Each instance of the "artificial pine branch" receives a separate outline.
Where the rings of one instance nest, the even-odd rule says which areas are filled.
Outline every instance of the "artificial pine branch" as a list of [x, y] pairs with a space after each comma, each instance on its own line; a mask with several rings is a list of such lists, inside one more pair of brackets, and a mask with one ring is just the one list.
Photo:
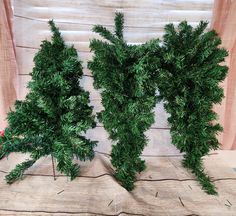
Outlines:
[[156, 93], [156, 74], [152, 73], [148, 65], [153, 64], [158, 65], [157, 57], [150, 59], [147, 53], [152, 53], [153, 47], [159, 47], [159, 41], [155, 40], [142, 46], [138, 46], [128, 45], [123, 38], [123, 29], [124, 19], [122, 13], [116, 13], [115, 22], [115, 32], [113, 35], [100, 25], [94, 27], [93, 30], [109, 41], [107, 42], [99, 40], [93, 39], [90, 44], [90, 48], [95, 54], [92, 61], [87, 66], [91, 70], [94, 77], [94, 87], [101, 90], [102, 102], [104, 110], [98, 113], [98, 118], [108, 132], [110, 139], [117, 143], [112, 146], [111, 159], [112, 164], [115, 168], [115, 178], [128, 190], [132, 190], [136, 179], [136, 173], [145, 170], [145, 163], [140, 157], [145, 145], [147, 144], [147, 139], [144, 133], [154, 122], [154, 116], [153, 109], [157, 101]]
[[83, 160], [94, 158], [94, 147], [97, 142], [85, 138], [83, 134], [89, 129], [95, 127], [95, 116], [92, 115], [92, 108], [89, 104], [89, 93], [80, 87], [80, 80], [83, 74], [81, 62], [78, 59], [77, 52], [74, 47], [67, 47], [58, 29], [55, 25], [53, 21], [49, 21], [52, 33], [52, 38], [51, 42], [46, 40], [42, 42], [39, 52], [35, 55], [34, 60], [35, 66], [31, 74], [32, 78], [28, 85], [29, 91], [24, 101], [16, 101], [14, 111], [9, 112], [7, 117], [9, 126], [5, 129], [6, 138], [0, 150], [0, 155], [6, 156], [12, 152], [30, 153], [33, 159], [16, 166], [14, 170], [7, 175], [6, 179], [8, 183], [12, 183], [23, 175], [23, 172], [32, 165], [36, 161], [43, 156], [52, 155], [58, 163], [56, 168], [73, 179], [79, 174], [79, 165], [73, 162], [74, 157]]
[[115, 34], [119, 39], [123, 39], [123, 35], [124, 23], [124, 17], [122, 13], [118, 13], [117, 11], [115, 18]]
[[100, 36], [101, 36], [111, 42], [115, 42], [116, 40], [116, 39], [113, 35], [107, 28], [102, 26], [103, 25], [97, 25], [93, 27], [93, 31], [100, 34]]
[[227, 55], [227, 50], [218, 47], [222, 43], [215, 31], [205, 31], [208, 22], [202, 22], [194, 29], [185, 21], [179, 24], [176, 29], [173, 24], [166, 25], [165, 30], [164, 41], [162, 49], [161, 69], [157, 74], [157, 82], [160, 94], [160, 99], [164, 99], [164, 106], [166, 110], [170, 115], [168, 121], [171, 127], [171, 131], [172, 141], [180, 151], [185, 153], [183, 163], [185, 167], [191, 169], [196, 176], [203, 189], [209, 194], [217, 194], [215, 187], [211, 182], [209, 177], [205, 174], [202, 162], [202, 157], [208, 154], [210, 150], [219, 148], [219, 143], [216, 136], [223, 128], [215, 122], [217, 115], [212, 109], [214, 104], [220, 103], [223, 97], [223, 90], [218, 84], [225, 79], [228, 69], [227, 67], [220, 64]]
[[34, 160], [28, 160], [24, 162], [23, 162], [20, 164], [16, 165], [16, 166], [9, 174], [5, 176], [5, 179], [8, 184], [12, 184], [13, 183], [17, 180], [21, 179], [25, 171], [26, 170], [33, 165], [36, 161]]

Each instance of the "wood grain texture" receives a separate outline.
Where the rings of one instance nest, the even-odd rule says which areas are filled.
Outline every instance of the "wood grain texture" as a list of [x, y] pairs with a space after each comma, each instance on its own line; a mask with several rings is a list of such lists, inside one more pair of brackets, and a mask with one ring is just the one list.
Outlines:
[[[150, 39], [163, 36], [163, 28], [165, 24], [172, 22], [176, 24], [180, 21], [187, 20], [195, 27], [200, 20], [206, 20], [210, 21], [213, 0], [203, 1], [185, 1], [181, 0], [173, 1], [154, 0], [147, 1], [141, 0], [137, 5], [135, 1], [72, 1], [64, 0], [56, 3], [52, 0], [42, 1], [35, 0], [31, 1], [27, 0], [18, 0], [14, 2], [15, 16], [15, 37], [17, 46], [25, 47], [38, 48], [42, 40], [50, 38], [50, 32], [48, 28], [47, 21], [53, 18], [59, 27], [65, 40], [69, 44], [75, 44], [75, 47], [81, 52], [89, 52], [89, 39], [94, 38], [99, 38], [99, 36], [91, 31], [93, 25], [100, 24], [107, 25], [108, 29], [112, 29], [113, 25], [114, 12], [120, 10], [124, 12], [125, 16], [125, 37], [128, 42], [133, 43], [142, 43]], [[28, 68], [33, 68], [29, 61], [23, 65]], [[32, 32], [31, 37], [25, 37], [25, 32]], [[23, 51], [21, 55], [27, 54], [22, 59], [29, 55]], [[19, 70], [21, 74], [22, 69]]]
[[112, 175], [113, 171], [108, 156], [97, 154], [94, 160], [90, 162], [82, 162], [78, 161], [81, 167], [80, 176], [73, 181], [57, 172], [57, 180], [53, 181], [52, 168], [50, 157], [46, 157], [41, 159], [33, 166], [28, 170], [22, 181], [19, 181], [9, 186], [4, 182], [4, 176], [18, 163], [26, 159], [28, 155], [16, 154], [12, 154], [7, 161], [6, 157], [1, 161], [0, 168], [0, 187], [1, 191], [0, 202], [0, 215], [145, 215], [155, 216], [158, 215], [174, 216], [193, 215], [202, 215], [213, 216], [217, 215], [232, 216], [236, 215], [236, 174], [225, 162], [228, 156], [234, 156], [232, 163], [236, 167], [235, 152], [230, 152], [221, 154], [221, 150], [210, 156], [205, 157], [206, 170], [212, 178], [217, 187], [219, 192], [219, 196], [211, 196], [204, 193], [195, 179], [193, 175], [186, 171], [181, 165], [181, 157], [144, 157], [147, 164], [147, 169], [139, 175], [133, 191], [129, 193], [116, 182]]
[[213, 11], [214, 13], [212, 21], [212, 28], [214, 28], [220, 36], [222, 41], [222, 47], [228, 50], [229, 54], [224, 63], [226, 65], [229, 67], [228, 75], [224, 81], [221, 85], [224, 89], [225, 97], [219, 105], [215, 106], [215, 110], [219, 116], [219, 123], [223, 126], [224, 130], [219, 136], [219, 140], [222, 144], [222, 149], [236, 149], [236, 126], [235, 121], [232, 121], [232, 119], [236, 119], [236, 72], [235, 74], [236, 66], [236, 12], [236, 1], [227, 1], [215, 0], [214, 7]]
[[[16, 15], [25, 16], [32, 18], [45, 19], [49, 19], [52, 17], [56, 20], [76, 22], [87, 24], [93, 24], [99, 22], [102, 24], [113, 25], [113, 16], [115, 11], [119, 10], [125, 13], [126, 17], [126, 26], [145, 26], [150, 25], [154, 26], [161, 21], [178, 21], [184, 19], [197, 22], [201, 19], [210, 18], [213, 0], [204, 1], [204, 0], [199, 1], [189, 0], [147, 0], [140, 0], [137, 5], [137, 1], [123, 1], [119, 0], [103, 1], [97, 1], [89, 0], [85, 1], [81, 0], [77, 1], [64, 0], [59, 2], [54, 0], [49, 0], [45, 1], [35, 0], [31, 1], [27, 0], [16, 0], [15, 5]], [[147, 21], [152, 21], [152, 23], [144, 23]]]
[[[39, 48], [42, 40], [49, 39], [51, 38], [51, 32], [49, 28], [47, 23], [48, 19], [44, 21], [32, 20], [16, 17], [15, 18], [15, 30], [16, 46], [30, 47], [33, 48]], [[62, 23], [55, 21], [61, 32], [64, 39], [68, 44], [72, 44], [81, 52], [86, 51], [90, 51], [89, 46], [89, 41], [94, 38], [101, 39], [99, 35], [93, 32], [92, 33], [92, 29], [93, 25], [86, 25], [78, 24]], [[132, 43], [143, 43], [150, 39], [157, 38], [161, 37], [163, 34], [163, 30], [159, 31], [155, 29], [148, 28], [144, 35], [143, 28], [137, 28], [133, 29], [127, 28], [124, 32], [124, 36], [127, 42]], [[33, 37], [24, 38], [25, 32], [33, 32]], [[111, 25], [107, 28], [112, 31], [113, 29]], [[99, 23], [93, 23], [96, 24], [101, 24]], [[82, 43], [82, 45], [79, 44]]]
[[11, 26], [12, 11], [10, 9], [10, 3], [5, 0], [1, 0], [0, 3], [0, 130], [3, 130], [7, 126], [6, 115], [16, 98], [16, 93], [15, 86], [17, 73], [16, 75], [17, 67], [16, 60], [12, 35]]

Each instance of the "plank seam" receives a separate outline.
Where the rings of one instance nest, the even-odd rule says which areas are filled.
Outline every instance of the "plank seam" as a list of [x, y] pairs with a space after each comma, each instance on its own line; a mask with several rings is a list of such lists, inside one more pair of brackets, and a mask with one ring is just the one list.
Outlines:
[[36, 210], [24, 210], [10, 209], [0, 208], [0, 211], [16, 212], [27, 213], [42, 213], [53, 214], [51, 213], [56, 214], [90, 214], [94, 215], [111, 216], [118, 216], [122, 214], [134, 215], [141, 216], [146, 216], [142, 214], [140, 214], [127, 212], [123, 211], [118, 213], [119, 214], [108, 214], [92, 212], [88, 212], [82, 211], [78, 212], [57, 211], [52, 211]]
[[[155, 129], [160, 130], [169, 130], [172, 128], [160, 127], [150, 127], [150, 129], [155, 130]], [[98, 127], [96, 128], [104, 128], [104, 126], [102, 125], [98, 125], [94, 128]], [[93, 101], [92, 99], [91, 101]]]
[[[180, 182], [191, 181], [197, 181], [197, 180], [192, 178], [178, 179], [172, 178], [154, 179], [140, 179], [142, 178], [138, 179], [137, 178], [136, 182], [154, 182], [171, 181], [176, 181]], [[86, 176], [80, 175], [82, 176], [78, 176], [75, 178], [90, 178], [94, 179], [106, 176], [110, 176], [113, 177], [113, 175], [109, 173], [105, 173], [97, 176]], [[53, 175], [47, 174], [22, 174], [25, 176], [46, 177], [53, 177]], [[232, 180], [236, 180], [236, 178], [220, 178], [216, 179], [212, 179], [211, 181], [213, 182], [222, 181]], [[58, 174], [60, 175], [56, 175], [56, 177], [66, 177], [68, 176], [64, 175]], [[8, 172], [1, 170], [0, 171], [0, 172], [5, 174], [10, 173]]]
[[[29, 49], [33, 49], [38, 50], [41, 48], [37, 47], [32, 47], [28, 46], [16, 45], [17, 48]], [[77, 49], [75, 49], [79, 52], [77, 53], [92, 53], [89, 51], [85, 51], [87, 50], [80, 51]], [[70, 46], [69, 44], [68, 46]]]
[[[89, 77], [93, 78], [93, 76], [92, 75], [84, 74], [81, 76], [85, 77]], [[24, 74], [23, 75], [22, 73], [17, 75], [21, 76], [32, 76], [29, 74]]]
[[[174, 155], [141, 155], [141, 157], [181, 157], [185, 155], [182, 154], [178, 154]], [[95, 151], [96, 153], [108, 156], [110, 157], [111, 155], [108, 153], [97, 151]], [[205, 156], [218, 155], [217, 151], [216, 153], [210, 153]]]
[[[136, 26], [124, 25], [125, 28], [136, 29], [145, 29], [160, 30], [160, 28], [164, 29], [164, 25], [165, 25], [169, 22], [163, 22], [163, 26], [158, 27], [146, 26]], [[61, 21], [55, 21], [55, 18], [54, 20], [55, 22], [61, 24], [70, 24], [74, 25], [89, 26], [93, 27], [92, 26], [96, 25], [96, 23], [81, 23], [77, 22]], [[45, 23], [49, 22], [46, 20], [39, 19], [30, 17], [28, 17], [20, 15], [14, 14], [14, 18], [15, 17], [23, 19]], [[114, 25], [112, 24], [103, 24], [103, 26], [108, 27], [114, 27]], [[197, 23], [199, 22], [193, 21], [190, 23]], [[179, 23], [178, 20], [177, 23]], [[160, 33], [162, 33], [161, 31]]]

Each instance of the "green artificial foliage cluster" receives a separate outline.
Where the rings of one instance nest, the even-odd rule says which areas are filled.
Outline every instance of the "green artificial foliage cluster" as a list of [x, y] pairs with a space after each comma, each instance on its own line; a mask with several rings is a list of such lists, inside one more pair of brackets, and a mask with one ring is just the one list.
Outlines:
[[[115, 178], [129, 191], [133, 189], [137, 174], [145, 169], [145, 161], [140, 158], [142, 152], [148, 141], [145, 133], [154, 122], [154, 108], [157, 102], [163, 100], [165, 110], [171, 115], [168, 119], [173, 144], [184, 154], [183, 166], [191, 170], [204, 189], [209, 194], [217, 194], [216, 190], [208, 175], [204, 172], [203, 157], [213, 150], [218, 149], [220, 144], [215, 136], [223, 129], [217, 122], [217, 115], [213, 110], [213, 105], [221, 102], [224, 95], [223, 90], [219, 85], [226, 77], [228, 68], [220, 64], [227, 55], [227, 51], [219, 46], [222, 42], [214, 30], [206, 31], [207, 22], [201, 22], [195, 29], [185, 21], [180, 23], [176, 28], [172, 23], [165, 26], [165, 33], [162, 46], [157, 38], [140, 45], [129, 45], [124, 38], [124, 18], [122, 13], [115, 13], [115, 29], [113, 33], [103, 26], [97, 24], [92, 30], [101, 36], [103, 40], [95, 39], [91, 40], [90, 47], [94, 54], [93, 59], [87, 64], [94, 78], [94, 87], [100, 90], [102, 99], [103, 110], [97, 115], [98, 119], [104, 126], [113, 142], [111, 156], [111, 162], [115, 170]], [[79, 81], [83, 74], [81, 63], [78, 58], [75, 48], [66, 46], [58, 30], [53, 21], [49, 21], [52, 33], [52, 41], [43, 41], [39, 51], [34, 58], [35, 66], [31, 74], [32, 78], [28, 85], [29, 91], [24, 101], [16, 101], [14, 110], [9, 113], [7, 118], [9, 126], [0, 135], [0, 158], [14, 152], [30, 153], [30, 159], [16, 166], [6, 177], [6, 181], [10, 184], [22, 177], [23, 173], [41, 157], [50, 155], [57, 160], [57, 169], [73, 179], [79, 174], [79, 165], [72, 161], [75, 157], [81, 160], [93, 159], [96, 142], [85, 138], [84, 134], [89, 129], [95, 127], [95, 117], [92, 113], [92, 108], [89, 104], [89, 93], [80, 87]]]
[[[105, 109], [98, 114], [99, 121], [104, 124], [104, 128], [109, 132], [109, 137], [114, 143], [112, 147], [111, 158], [111, 162], [115, 169], [115, 178], [128, 190], [132, 190], [136, 179], [136, 173], [145, 170], [145, 162], [141, 160], [140, 156], [147, 142], [147, 138], [143, 132], [147, 131], [154, 122], [154, 113], [153, 109], [157, 103], [156, 86], [156, 74], [154, 71], [155, 67], [158, 67], [160, 60], [155, 56], [150, 58], [159, 47], [159, 40], [154, 40], [141, 46], [128, 45], [123, 36], [124, 22], [123, 14], [116, 12], [115, 21], [115, 32], [111, 33], [108, 29], [100, 25], [96, 25], [93, 29], [93, 31], [100, 34], [104, 40], [93, 39], [90, 43], [90, 47], [94, 54], [93, 59], [88, 64], [88, 68], [91, 70], [94, 77], [94, 87], [101, 90], [102, 104]], [[154, 70], [148, 70], [151, 64]]]
[[221, 41], [214, 30], [208, 31], [204, 31], [207, 26], [208, 22], [200, 22], [198, 26], [194, 28], [185, 21], [179, 24], [176, 29], [172, 23], [165, 26], [165, 32], [162, 49], [161, 68], [158, 73], [157, 86], [160, 93], [160, 99], [164, 99], [164, 105], [165, 109], [170, 115], [168, 121], [171, 127], [171, 131], [172, 141], [180, 151], [185, 153], [183, 163], [184, 167], [191, 169], [196, 176], [202, 187], [208, 194], [217, 194], [214, 186], [211, 182], [209, 177], [204, 172], [202, 157], [208, 154], [210, 150], [219, 148], [219, 143], [216, 137], [217, 133], [222, 131], [222, 127], [216, 122], [217, 118], [217, 114], [213, 110], [213, 105], [221, 102], [224, 95], [223, 90], [218, 84], [226, 78], [228, 67], [218, 64], [222, 62], [227, 55], [227, 51], [223, 48], [219, 48]]
[[41, 47], [34, 59], [35, 66], [31, 74], [32, 80], [28, 83], [29, 92], [24, 101], [16, 101], [14, 110], [9, 113], [7, 118], [9, 126], [6, 128], [4, 141], [0, 150], [0, 156], [6, 156], [12, 152], [17, 152], [30, 153], [30, 159], [16, 166], [6, 177], [6, 181], [10, 184], [22, 177], [24, 171], [30, 167], [40, 158], [44, 156], [50, 155], [56, 159], [57, 163], [57, 170], [73, 179], [79, 174], [79, 165], [72, 160], [76, 157], [81, 160], [92, 159], [94, 156], [94, 147], [97, 142], [85, 138], [84, 133], [89, 129], [95, 127], [95, 118], [92, 114], [92, 107], [88, 105], [89, 101], [89, 93], [80, 87], [80, 79], [83, 73], [81, 63], [78, 59], [76, 48], [66, 46], [57, 27], [55, 25], [53, 21], [48, 21], [53, 34], [51, 43], [46, 40], [42, 42]]

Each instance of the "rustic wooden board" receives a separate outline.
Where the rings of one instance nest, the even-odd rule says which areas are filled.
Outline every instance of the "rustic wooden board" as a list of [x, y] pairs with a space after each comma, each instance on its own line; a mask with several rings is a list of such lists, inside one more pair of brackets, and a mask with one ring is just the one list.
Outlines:
[[198, 21], [205, 18], [210, 19], [213, 0], [204, 1], [184, 0], [173, 1], [169, 0], [165, 1], [161, 0], [148, 0], [150, 1], [141, 0], [138, 4], [134, 0], [130, 1], [94, 1], [90, 0], [86, 1], [75, 1], [65, 0], [58, 2], [54, 0], [46, 1], [36, 1], [23, 0], [19, 1], [15, 1], [15, 10], [17, 15], [42, 19], [49, 19], [52, 17], [57, 20], [68, 21], [90, 24], [98, 21], [109, 25], [113, 25], [112, 16], [116, 10], [124, 11], [127, 17], [127, 25], [134, 26], [147, 26], [147, 23], [154, 25], [161, 21], [178, 21], [183, 19], [187, 19], [190, 21]]
[[86, 9], [88, 10], [92, 7], [99, 7], [104, 8], [104, 10], [111, 8], [139, 8], [140, 10], [144, 9], [149, 10], [186, 10], [195, 10], [199, 11], [203, 10], [203, 11], [212, 9], [213, 0], [197, 0], [199, 1], [191, 0], [164, 0], [166, 1], [160, 0], [140, 0], [138, 5], [136, 0], [123, 1], [121, 0], [98, 1], [89, 0], [85, 1], [81, 0], [76, 1], [70, 0], [56, 1], [58, 0], [52, 0], [45, 2], [38, 0], [18, 0], [14, 3], [21, 7], [26, 7], [24, 6], [33, 7], [46, 7], [50, 8], [69, 7], [73, 8], [73, 7]]
[[[57, 180], [53, 181], [51, 161], [50, 157], [42, 158], [32, 167], [28, 171], [21, 182], [19, 181], [9, 186], [4, 181], [5, 172], [9, 171], [19, 162], [23, 161], [28, 156], [19, 154], [12, 154], [7, 161], [5, 157], [0, 164], [0, 215], [130, 215], [166, 215], [170, 216], [199, 215], [216, 216], [214, 215], [234, 216], [236, 212], [236, 172], [224, 162], [224, 158], [229, 154], [219, 151], [205, 158], [206, 169], [210, 176], [214, 177], [214, 182], [218, 189], [219, 196], [211, 196], [204, 193], [195, 180], [194, 176], [181, 166], [181, 156], [171, 157], [144, 157], [147, 164], [147, 169], [138, 176], [138, 180], [135, 184], [135, 189], [129, 193], [116, 182], [112, 175], [113, 172], [109, 160], [109, 156], [98, 154], [92, 162], [78, 162], [81, 166], [81, 175], [71, 182], [63, 175], [57, 173]], [[233, 152], [234, 159], [230, 164], [236, 167], [235, 152]]]
[[[42, 40], [50, 39], [51, 35], [51, 32], [48, 25], [47, 20], [43, 21], [31, 20], [15, 17], [14, 21], [15, 23], [15, 29], [16, 45], [19, 46], [28, 47], [39, 48]], [[56, 21], [65, 41], [70, 44], [75, 44], [76, 48], [78, 43], [87, 43], [87, 48], [89, 45], [89, 40], [94, 38], [101, 39], [99, 35], [93, 32], [92, 33], [92, 29], [93, 25], [87, 26], [76, 24], [77, 25], [67, 24], [68, 23], [62, 25]], [[145, 42], [150, 39], [157, 38], [161, 37], [163, 35], [163, 31], [159, 31], [155, 29], [147, 29], [147, 33], [144, 34], [142, 28], [132, 29], [127, 28], [124, 32], [124, 36], [127, 42], [137, 43], [141, 43]], [[23, 36], [25, 32], [30, 32], [28, 31], [32, 31], [33, 33], [32, 37], [27, 38], [27, 39]], [[107, 28], [113, 31], [112, 26]], [[95, 25], [100, 23], [94, 23]], [[82, 51], [84, 50], [79, 50]]]
[[[169, 130], [155, 129], [155, 128], [149, 130], [145, 133], [149, 141], [143, 152], [144, 155], [173, 155], [180, 154], [176, 147], [171, 144], [171, 140]], [[96, 150], [103, 152], [109, 153], [111, 150], [112, 141], [108, 139], [109, 137], [107, 133], [104, 128], [98, 125], [99, 126], [94, 129], [88, 130], [86, 134], [88, 138], [99, 141]]]
[[[214, 0], [208, 1], [184, 1], [180, 0], [176, 1], [139, 1], [138, 5], [133, 1], [105, 1], [101, 2], [87, 1], [72, 1], [64, 0], [56, 3], [52, 0], [40, 1], [19, 0], [14, 2], [14, 10], [15, 16], [14, 20], [16, 44], [18, 48], [38, 48], [42, 39], [50, 39], [50, 32], [48, 28], [47, 20], [54, 18], [61, 31], [63, 36], [68, 44], [75, 44], [75, 47], [81, 52], [89, 52], [89, 39], [94, 38], [100, 38], [97, 34], [91, 32], [92, 26], [99, 23], [105, 25], [112, 30], [113, 24], [114, 12], [118, 10], [125, 12], [125, 37], [128, 42], [133, 43], [142, 43], [152, 38], [161, 37], [163, 34], [163, 28], [165, 24], [172, 22], [176, 24], [180, 21], [187, 20], [194, 26], [201, 20], [210, 20], [212, 13], [211, 9]], [[18, 51], [18, 56], [20, 67], [19, 72], [24, 74], [29, 72], [32, 65], [33, 51], [26, 50]], [[32, 32], [31, 37], [25, 37], [25, 32]]]

